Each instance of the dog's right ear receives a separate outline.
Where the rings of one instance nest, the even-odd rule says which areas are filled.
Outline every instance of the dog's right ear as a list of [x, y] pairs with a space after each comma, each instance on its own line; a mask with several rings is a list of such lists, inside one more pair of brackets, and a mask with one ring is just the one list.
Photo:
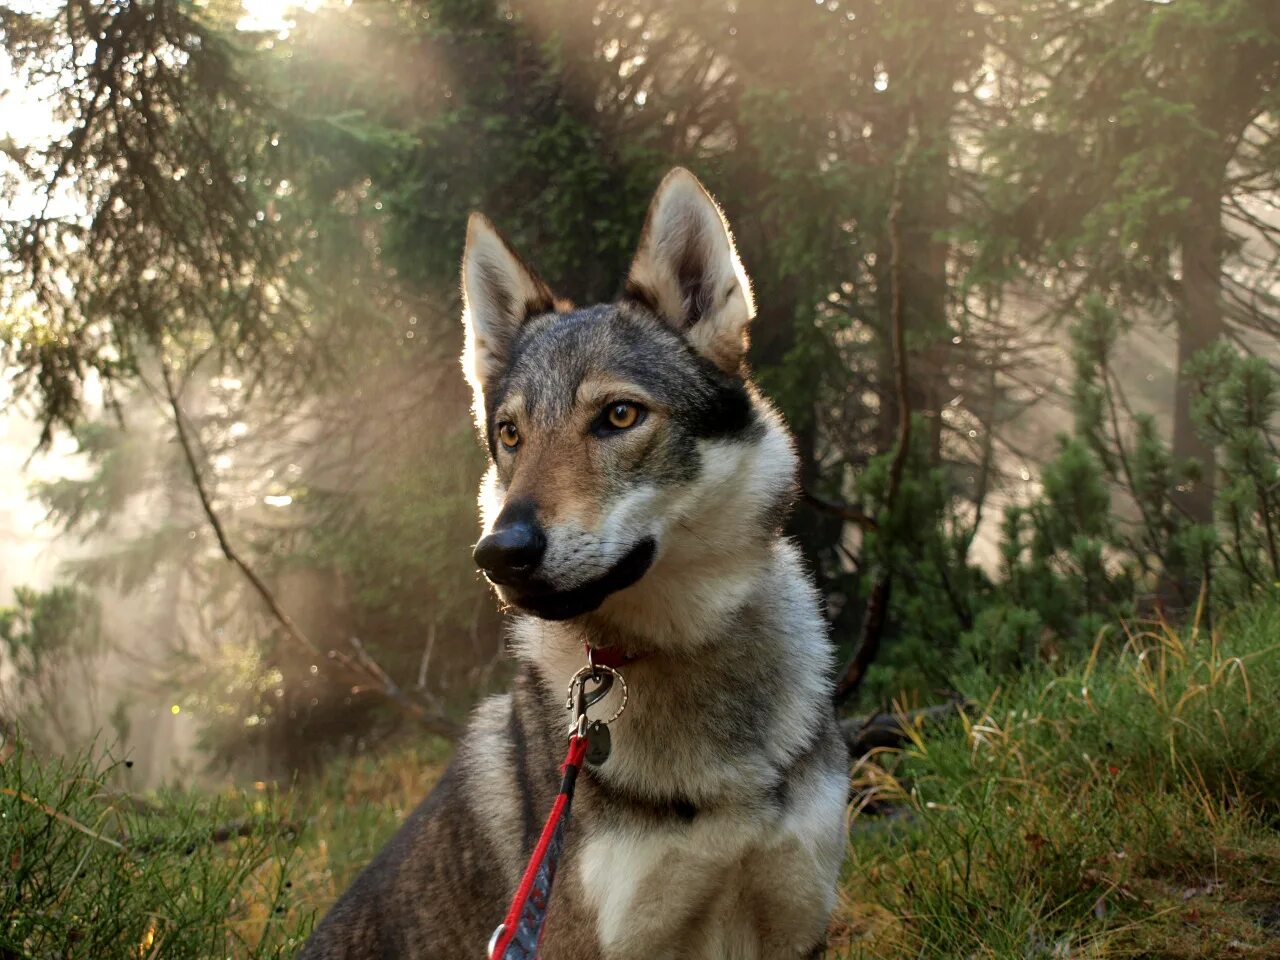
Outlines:
[[626, 284], [627, 295], [644, 304], [686, 337], [694, 349], [729, 373], [739, 372], [747, 348], [747, 328], [755, 310], [750, 284], [736, 252], [731, 233], [719, 206], [691, 172], [677, 167], [665, 177], [654, 196]]
[[463, 320], [465, 331], [465, 345], [462, 360], [465, 376], [475, 392], [477, 418], [484, 423], [483, 395], [485, 387], [505, 367], [517, 330], [529, 317], [555, 310], [555, 300], [549, 288], [520, 258], [486, 217], [474, 212], [468, 222], [466, 245], [462, 265]]

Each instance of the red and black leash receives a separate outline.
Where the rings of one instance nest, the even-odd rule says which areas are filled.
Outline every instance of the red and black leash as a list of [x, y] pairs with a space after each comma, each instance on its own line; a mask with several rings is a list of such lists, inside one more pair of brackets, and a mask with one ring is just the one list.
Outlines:
[[560, 789], [506, 916], [491, 938], [488, 955], [491, 960], [533, 960], [537, 955], [538, 945], [546, 918], [551, 892], [564, 843], [564, 835], [577, 776], [584, 759], [588, 744], [584, 729], [581, 736], [576, 732], [570, 735], [568, 752], [562, 768], [563, 774]]
[[[625, 682], [613, 666], [597, 662], [593, 651], [588, 647], [588, 664], [571, 678], [566, 706], [575, 710], [574, 719], [569, 729], [568, 750], [563, 766], [560, 788], [503, 922], [495, 930], [488, 947], [489, 960], [535, 960], [550, 901], [550, 895], [564, 846], [564, 837], [578, 773], [591, 748], [592, 762], [602, 763], [610, 751], [607, 724], [616, 720], [626, 706], [627, 690]], [[614, 715], [607, 721], [588, 722], [587, 709], [606, 695], [616, 679], [622, 684], [622, 701]], [[598, 685], [588, 693], [587, 682]]]

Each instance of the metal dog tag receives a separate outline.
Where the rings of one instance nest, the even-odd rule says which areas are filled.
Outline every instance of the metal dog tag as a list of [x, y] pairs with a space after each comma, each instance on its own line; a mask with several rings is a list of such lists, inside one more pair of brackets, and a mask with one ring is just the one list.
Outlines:
[[585, 758], [588, 763], [598, 766], [606, 762], [611, 752], [611, 735], [606, 724], [598, 720], [590, 723], [587, 729], [587, 739], [588, 743]]

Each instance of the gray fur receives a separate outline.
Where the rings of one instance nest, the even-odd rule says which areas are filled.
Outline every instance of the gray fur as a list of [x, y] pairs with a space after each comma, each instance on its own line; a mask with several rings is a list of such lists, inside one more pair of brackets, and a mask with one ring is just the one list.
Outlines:
[[[504, 586], [497, 592], [513, 608], [512, 647], [522, 666], [512, 691], [481, 704], [445, 778], [321, 923], [302, 955], [308, 958], [474, 958], [502, 917], [556, 793], [566, 742], [565, 686], [584, 659], [582, 645], [623, 650], [636, 658], [622, 669], [631, 694], [626, 710], [612, 728], [613, 751], [606, 764], [582, 770], [542, 945], [543, 960], [767, 960], [816, 956], [823, 945], [843, 850], [847, 755], [831, 714], [832, 656], [816, 596], [795, 549], [777, 530], [793, 495], [795, 461], [784, 425], [731, 360], [745, 335], [736, 318], [700, 311], [729, 331], [693, 336], [657, 312], [661, 295], [573, 311], [535, 314], [517, 325], [468, 313], [469, 339], [488, 352], [467, 371], [477, 390], [477, 415], [494, 460], [481, 492], [485, 529], [491, 529], [504, 503], [519, 498], [536, 510], [549, 540], [539, 590], [587, 590], [642, 541], [655, 543], [652, 562], [635, 584], [605, 595], [582, 614], [554, 622], [521, 613], [527, 598]], [[469, 235], [469, 254], [488, 258], [472, 276], [499, 289], [467, 292], [469, 303], [503, 304], [536, 284], [484, 223]], [[659, 203], [671, 182], [682, 192], [664, 203], [705, 231], [724, 221], [709, 196], [686, 173], [664, 181], [648, 228], [675, 237]], [[651, 407], [646, 420], [624, 435], [599, 437], [589, 427], [603, 396], [595, 389], [632, 391]], [[660, 248], [638, 256], [632, 280], [690, 282], [690, 263], [666, 264]], [[723, 261], [705, 266], [711, 284], [742, 276], [725, 229], [725, 242], [698, 241]], [[494, 443], [494, 428], [505, 417], [523, 437], [514, 451]], [[591, 715], [612, 714], [621, 692], [616, 688]], [[490, 263], [515, 264], [508, 291]]]

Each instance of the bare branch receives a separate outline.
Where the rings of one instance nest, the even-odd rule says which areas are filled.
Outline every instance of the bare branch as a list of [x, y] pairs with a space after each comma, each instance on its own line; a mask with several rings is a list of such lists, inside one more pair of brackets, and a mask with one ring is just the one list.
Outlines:
[[834, 501], [821, 497], [806, 488], [801, 493], [801, 500], [820, 512], [829, 514], [864, 528], [877, 528], [877, 522], [873, 517], [859, 509], [844, 503]]
[[326, 657], [340, 665], [353, 675], [364, 680], [432, 732], [455, 739], [460, 732], [460, 726], [437, 710], [429, 710], [406, 694], [368, 654], [358, 640], [351, 640], [359, 656], [355, 658], [341, 651], [332, 648], [326, 653], [303, 632], [282, 607], [269, 587], [231, 544], [206, 487], [169, 365], [162, 362], [161, 367], [167, 395], [183, 455], [204, 513], [225, 558], [236, 566], [292, 641], [318, 657]]

